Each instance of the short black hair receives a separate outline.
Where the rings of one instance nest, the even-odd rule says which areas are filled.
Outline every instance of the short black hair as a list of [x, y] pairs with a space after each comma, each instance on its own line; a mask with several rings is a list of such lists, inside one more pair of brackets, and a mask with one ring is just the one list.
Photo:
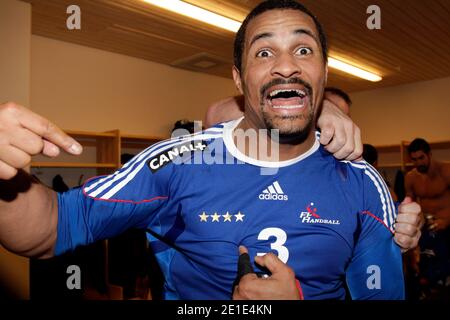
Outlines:
[[327, 87], [324, 89], [324, 93], [328, 92], [336, 95], [340, 97], [346, 102], [348, 106], [350, 106], [352, 105], [352, 101], [350, 97], [347, 93], [342, 90], [338, 88], [332, 87]]
[[428, 155], [431, 150], [430, 146], [427, 141], [421, 138], [416, 138], [410, 143], [407, 149], [409, 154], [414, 153], [412, 152], [422, 151]]
[[319, 40], [322, 48], [322, 52], [325, 62], [327, 61], [328, 51], [327, 39], [322, 26], [318, 20], [306, 7], [294, 0], [268, 0], [261, 3], [252, 10], [247, 16], [243, 22], [236, 35], [234, 45], [234, 65], [241, 73], [242, 61], [242, 54], [244, 50], [245, 36], [248, 25], [254, 18], [267, 11], [279, 9], [289, 9], [301, 11], [312, 18], [319, 34]]
[[363, 147], [363, 153], [362, 155], [365, 161], [369, 163], [370, 165], [374, 165], [375, 163], [378, 159], [378, 153], [376, 148], [372, 145], [368, 144], [364, 144]]
[[174, 127], [172, 130], [172, 133], [177, 130], [179, 129], [183, 129], [187, 131], [191, 134], [195, 132], [195, 125], [194, 121], [191, 121], [186, 119], [182, 119], [175, 122]]

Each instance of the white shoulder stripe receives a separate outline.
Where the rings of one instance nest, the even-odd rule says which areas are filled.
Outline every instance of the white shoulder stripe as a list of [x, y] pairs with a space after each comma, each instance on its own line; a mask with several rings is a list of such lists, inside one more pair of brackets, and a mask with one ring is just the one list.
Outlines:
[[223, 132], [223, 128], [210, 128], [203, 131], [187, 135], [176, 137], [170, 139], [164, 140], [152, 145], [141, 152], [135, 158], [135, 160], [124, 165], [124, 168], [141, 160], [139, 156], [152, 151], [156, 149], [157, 148], [163, 148], [166, 146], [175, 142], [179, 142], [181, 143], [185, 141], [191, 141], [192, 136], [193, 137], [197, 137], [201, 135], [211, 135], [220, 136]]
[[379, 194], [382, 205], [383, 213], [383, 222], [387, 225], [392, 232], [393, 230], [393, 225], [395, 221], [395, 207], [394, 205], [388, 189], [384, 180], [376, 170], [369, 164], [365, 162], [354, 163], [349, 161], [342, 161], [350, 164], [352, 166], [364, 170], [364, 172], [371, 180], [374, 184]]
[[[184, 139], [167, 144], [163, 147], [156, 149], [151, 149], [146, 152], [139, 157], [140, 159], [136, 160], [137, 165], [132, 167], [132, 166], [121, 172], [119, 171], [117, 175], [114, 175], [113, 179], [110, 180], [102, 185], [97, 189], [93, 192], [88, 195], [94, 197], [98, 197], [101, 193], [107, 189], [115, 183], [117, 183], [113, 188], [101, 197], [103, 199], [108, 199], [118, 192], [121, 189], [130, 181], [131, 181], [142, 168], [146, 164], [147, 160], [161, 152], [180, 144], [200, 139], [209, 139], [217, 137], [217, 135], [205, 134], [207, 135], [192, 136], [188, 139]], [[123, 180], [119, 182], [123, 178]]]
[[339, 162], [347, 163], [354, 167], [365, 170], [366, 168], [366, 163], [364, 162], [360, 162], [356, 163], [351, 161], [343, 160]]
[[113, 179], [116, 176], [121, 172], [126, 169], [133, 166], [134, 164], [138, 162], [147, 154], [153, 150], [157, 149], [155, 148], [163, 147], [168, 144], [172, 143], [172, 140], [165, 140], [156, 143], [147, 148], [142, 151], [132, 159], [125, 164], [122, 168], [114, 173], [114, 174], [106, 176], [106, 177], [101, 179], [95, 183], [85, 188], [85, 192], [88, 192], [95, 188], [98, 185], [102, 183], [107, 180]]
[[392, 197], [386, 183], [378, 171], [369, 164], [368, 164], [367, 168], [369, 169], [378, 180], [382, 188], [384, 193], [387, 200], [388, 215], [389, 219], [389, 223], [387, 224], [392, 230], [393, 231], [392, 227], [395, 221], [396, 217], [396, 215], [395, 206], [393, 202]]
[[99, 187], [88, 195], [91, 197], [99, 197], [97, 196], [108, 188], [113, 184], [117, 182], [131, 172], [137, 167], [139, 167], [140, 161], [145, 161], [147, 154], [151, 156], [160, 152], [160, 150], [164, 150], [180, 143], [181, 142], [173, 142], [170, 144], [166, 144], [160, 148], [151, 148], [147, 149], [145, 153], [135, 159], [132, 164], [126, 167], [125, 166], [120, 170], [116, 171], [113, 175], [108, 178], [110, 179], [103, 179], [91, 186], [90, 186], [89, 190], [85, 189], [85, 192], [92, 191], [95, 187]]
[[[195, 135], [189, 135], [168, 140], [161, 141], [147, 148], [141, 152], [123, 166], [121, 170], [117, 171], [113, 174], [101, 179], [95, 183], [85, 188], [85, 192], [89, 192], [95, 188], [100, 184], [108, 180], [114, 180], [116, 176], [120, 174], [125, 170], [130, 170], [136, 163], [140, 162], [144, 158], [150, 153], [157, 150], [162, 150], [170, 146], [173, 146], [174, 142], [176, 144], [191, 141], [192, 137], [199, 138], [203, 138], [202, 136], [193, 134]], [[212, 138], [220, 136], [222, 133], [223, 129], [217, 128], [221, 130], [215, 130], [208, 134]]]
[[387, 209], [387, 205], [388, 205], [385, 197], [379, 182], [377, 180], [368, 170], [365, 170], [364, 173], [371, 179], [375, 186], [379, 194], [382, 205], [383, 213], [383, 221], [387, 226], [388, 224], [388, 219], [387, 214], [388, 210]]
[[221, 127], [213, 127], [205, 129], [202, 133], [204, 134], [208, 133], [217, 132], [223, 132], [224, 129], [223, 126]]

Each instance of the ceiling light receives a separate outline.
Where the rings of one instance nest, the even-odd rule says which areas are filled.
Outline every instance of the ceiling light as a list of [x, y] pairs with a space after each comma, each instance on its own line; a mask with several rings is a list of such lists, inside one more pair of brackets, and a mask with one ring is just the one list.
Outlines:
[[143, 0], [143, 1], [157, 6], [189, 17], [233, 32], [237, 32], [241, 24], [241, 22], [236, 21], [217, 14], [201, 8], [179, 0]]
[[332, 57], [328, 57], [328, 66], [330, 67], [344, 72], [355, 76], [360, 78], [368, 80], [373, 82], [377, 82], [382, 80], [382, 77], [376, 74], [372, 73], [339, 60], [336, 59]]
[[[234, 32], [238, 32], [241, 22], [236, 21], [201, 8], [179, 0], [142, 0], [145, 2], [182, 15]], [[382, 77], [378, 75], [349, 64], [335, 58], [329, 56], [328, 61], [328, 66], [363, 79], [374, 82], [381, 81]]]

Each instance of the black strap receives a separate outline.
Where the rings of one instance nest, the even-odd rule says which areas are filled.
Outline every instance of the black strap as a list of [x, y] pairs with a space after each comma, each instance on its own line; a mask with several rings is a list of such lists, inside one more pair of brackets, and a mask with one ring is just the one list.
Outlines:
[[237, 275], [235, 280], [233, 284], [232, 292], [234, 292], [235, 287], [239, 284], [241, 278], [245, 275], [249, 273], [254, 273], [254, 270], [252, 265], [250, 261], [250, 257], [248, 253], [244, 253], [240, 255], [239, 254], [238, 262]]

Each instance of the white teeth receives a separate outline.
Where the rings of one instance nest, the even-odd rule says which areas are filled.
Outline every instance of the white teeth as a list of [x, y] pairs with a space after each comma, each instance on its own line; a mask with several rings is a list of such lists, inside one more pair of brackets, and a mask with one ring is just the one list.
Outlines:
[[283, 106], [279, 106], [273, 105], [275, 106], [271, 106], [275, 109], [293, 109], [302, 108], [305, 106], [303, 105], [297, 105]]
[[271, 98], [278, 94], [282, 92], [289, 92], [293, 91], [297, 93], [300, 97], [302, 97], [306, 96], [305, 92], [301, 90], [297, 89], [281, 89], [279, 90], [275, 90], [271, 92], [270, 93], [269, 95]]

